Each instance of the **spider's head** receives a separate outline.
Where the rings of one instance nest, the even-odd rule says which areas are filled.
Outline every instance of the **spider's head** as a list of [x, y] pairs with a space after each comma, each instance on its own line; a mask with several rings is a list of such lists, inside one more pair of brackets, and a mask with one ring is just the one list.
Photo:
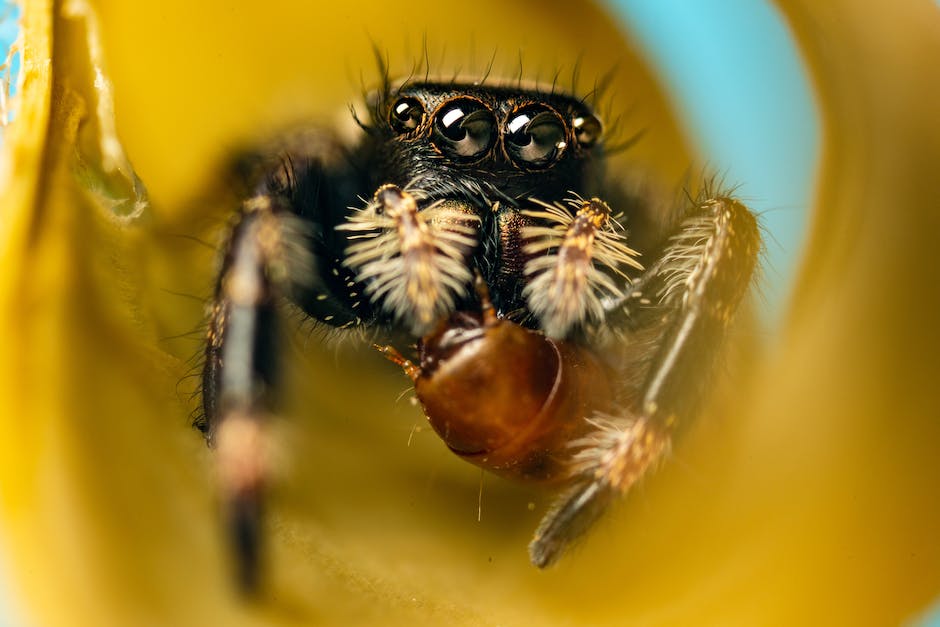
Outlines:
[[438, 83], [407, 83], [374, 99], [371, 141], [375, 142], [377, 180], [421, 189], [432, 199], [451, 198], [475, 203], [498, 201], [509, 205], [533, 195], [543, 198], [561, 198], [570, 190], [582, 188], [586, 170], [599, 149], [601, 123], [585, 103], [569, 96], [529, 89]]
[[[371, 300], [400, 325], [419, 338], [454, 311], [478, 307], [469, 286], [474, 270], [481, 274], [499, 314], [521, 324], [537, 327], [526, 291], [563, 244], [562, 237], [586, 201], [582, 196], [593, 193], [602, 168], [601, 123], [584, 102], [566, 95], [516, 87], [424, 82], [386, 88], [371, 98], [372, 118], [361, 153], [367, 188], [378, 190], [363, 208], [355, 208], [337, 229], [348, 234], [344, 265], [352, 269]], [[585, 267], [571, 268], [569, 274], [580, 282], [571, 293], [535, 299], [572, 301], [579, 307], [564, 324], [550, 327], [552, 337], [561, 337], [583, 317], [583, 295], [593, 280], [590, 234], [574, 226], [572, 244], [585, 249], [575, 255]]]

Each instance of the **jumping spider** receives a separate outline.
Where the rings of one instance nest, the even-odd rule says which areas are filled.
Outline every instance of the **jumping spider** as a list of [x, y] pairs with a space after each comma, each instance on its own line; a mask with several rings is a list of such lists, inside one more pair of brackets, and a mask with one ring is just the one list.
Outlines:
[[[535, 566], [547, 567], [621, 495], [663, 458], [677, 429], [695, 416], [724, 334], [750, 282], [761, 245], [756, 219], [739, 201], [722, 194], [690, 196], [669, 221], [649, 220], [649, 200], [623, 186], [623, 176], [606, 173], [602, 124], [585, 102], [568, 95], [518, 87], [423, 81], [395, 85], [385, 82], [371, 98], [358, 142], [347, 148], [331, 129], [310, 129], [242, 161], [246, 194], [226, 246], [211, 310], [202, 384], [204, 417], [196, 423], [216, 450], [243, 585], [254, 586], [258, 568], [258, 526], [265, 475], [260, 426], [270, 412], [271, 392], [277, 381], [279, 302], [284, 297], [324, 326], [372, 330], [382, 352], [408, 373], [430, 424], [456, 455], [503, 476], [554, 483], [560, 495], [537, 529], [528, 551]], [[393, 346], [414, 352], [409, 360]]]

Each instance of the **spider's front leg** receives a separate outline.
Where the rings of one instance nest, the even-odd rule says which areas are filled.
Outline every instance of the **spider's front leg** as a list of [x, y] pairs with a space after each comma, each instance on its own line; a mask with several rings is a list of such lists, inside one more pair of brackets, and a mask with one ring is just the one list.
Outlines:
[[694, 202], [659, 255], [622, 298], [614, 299], [605, 306], [606, 341], [622, 368], [620, 376], [631, 383], [623, 411], [613, 415], [591, 416], [594, 431], [574, 444], [578, 450], [573, 459], [572, 484], [543, 519], [529, 547], [532, 562], [541, 568], [549, 565], [605, 511], [611, 500], [625, 493], [668, 452], [674, 430], [697, 413], [729, 323], [752, 280], [760, 248], [759, 228], [753, 214], [734, 198], [720, 197]]
[[195, 423], [215, 450], [219, 490], [242, 590], [251, 591], [257, 587], [260, 567], [261, 510], [268, 471], [266, 423], [274, 408], [280, 358], [280, 311], [284, 298], [294, 301], [314, 317], [334, 326], [349, 326], [359, 322], [358, 313], [339, 299], [323, 275], [348, 279], [337, 270], [327, 242], [317, 232], [323, 218], [322, 196], [311, 195], [311, 190], [322, 190], [326, 178], [321, 159], [300, 153], [282, 152], [271, 158], [259, 158], [243, 176], [249, 177], [248, 195], [229, 234], [211, 306], [202, 380], [203, 416]]

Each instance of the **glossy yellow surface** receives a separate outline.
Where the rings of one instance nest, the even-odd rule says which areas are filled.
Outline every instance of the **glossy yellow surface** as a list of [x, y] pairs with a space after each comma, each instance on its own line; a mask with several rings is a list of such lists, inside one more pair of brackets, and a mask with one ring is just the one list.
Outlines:
[[[482, 521], [477, 521], [478, 472], [443, 449], [406, 401], [393, 403], [408, 383], [376, 354], [323, 347], [301, 330], [290, 347], [289, 420], [277, 425], [283, 462], [270, 510], [270, 571], [263, 602], [247, 605], [232, 595], [212, 494], [210, 456], [188, 424], [191, 356], [198, 354], [202, 301], [210, 290], [215, 252], [193, 238], [215, 244], [231, 208], [214, 194], [217, 163], [236, 146], [296, 118], [332, 116], [375, 78], [370, 39], [388, 51], [392, 67], [407, 71], [427, 36], [432, 69], [480, 74], [498, 44], [496, 70], [515, 76], [521, 47], [525, 75], [549, 78], [583, 52], [582, 89], [617, 62], [614, 110], [630, 110], [625, 126], [653, 129], [627, 158], [647, 163], [664, 181], [676, 180], [689, 162], [653, 88], [601, 13], [566, 2], [475, 3], [457, 10], [433, 3], [335, 5], [326, 10], [291, 2], [100, 2], [97, 32], [82, 2], [26, 1], [26, 80], [16, 124], [6, 135], [13, 170], [0, 176], [4, 186], [0, 225], [0, 546], [20, 612], [36, 625], [550, 624], [893, 624], [922, 608], [940, 589], [940, 426], [936, 417], [938, 267], [929, 257], [937, 229], [938, 102], [936, 5], [911, 1], [863, 14], [852, 3], [782, 2], [816, 80], [827, 141], [810, 249], [782, 339], [720, 395], [717, 414], [693, 430], [657, 476], [646, 483], [558, 568], [540, 573], [527, 564], [524, 547], [548, 498], [488, 476], [483, 482]], [[113, 81], [117, 131], [153, 202], [140, 216], [112, 202], [132, 189], [126, 171], [102, 167], [110, 119], [91, 67], [100, 58]], [[87, 47], [98, 31], [102, 57]]]

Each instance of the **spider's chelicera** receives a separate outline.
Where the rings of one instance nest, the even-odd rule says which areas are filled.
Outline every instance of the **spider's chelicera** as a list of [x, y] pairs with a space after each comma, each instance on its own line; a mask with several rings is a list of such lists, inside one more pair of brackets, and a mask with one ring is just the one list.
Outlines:
[[270, 413], [271, 390], [277, 382], [279, 302], [286, 297], [317, 322], [341, 329], [371, 328], [382, 352], [405, 370], [432, 426], [457, 455], [500, 475], [553, 483], [560, 495], [541, 523], [529, 548], [535, 565], [548, 566], [602, 514], [610, 500], [624, 493], [663, 457], [678, 426], [694, 418], [725, 330], [749, 285], [760, 249], [759, 229], [750, 211], [731, 196], [706, 193], [676, 209], [674, 220], [650, 219], [649, 201], [621, 184], [625, 177], [605, 170], [603, 124], [582, 100], [554, 92], [453, 83], [413, 82], [398, 86], [384, 85], [373, 98], [357, 144], [348, 147], [329, 129], [306, 130], [245, 161], [248, 193], [228, 239], [211, 312], [203, 378], [204, 417], [196, 423], [215, 447], [243, 584], [253, 587], [258, 571], [258, 522], [265, 475], [261, 424]]

